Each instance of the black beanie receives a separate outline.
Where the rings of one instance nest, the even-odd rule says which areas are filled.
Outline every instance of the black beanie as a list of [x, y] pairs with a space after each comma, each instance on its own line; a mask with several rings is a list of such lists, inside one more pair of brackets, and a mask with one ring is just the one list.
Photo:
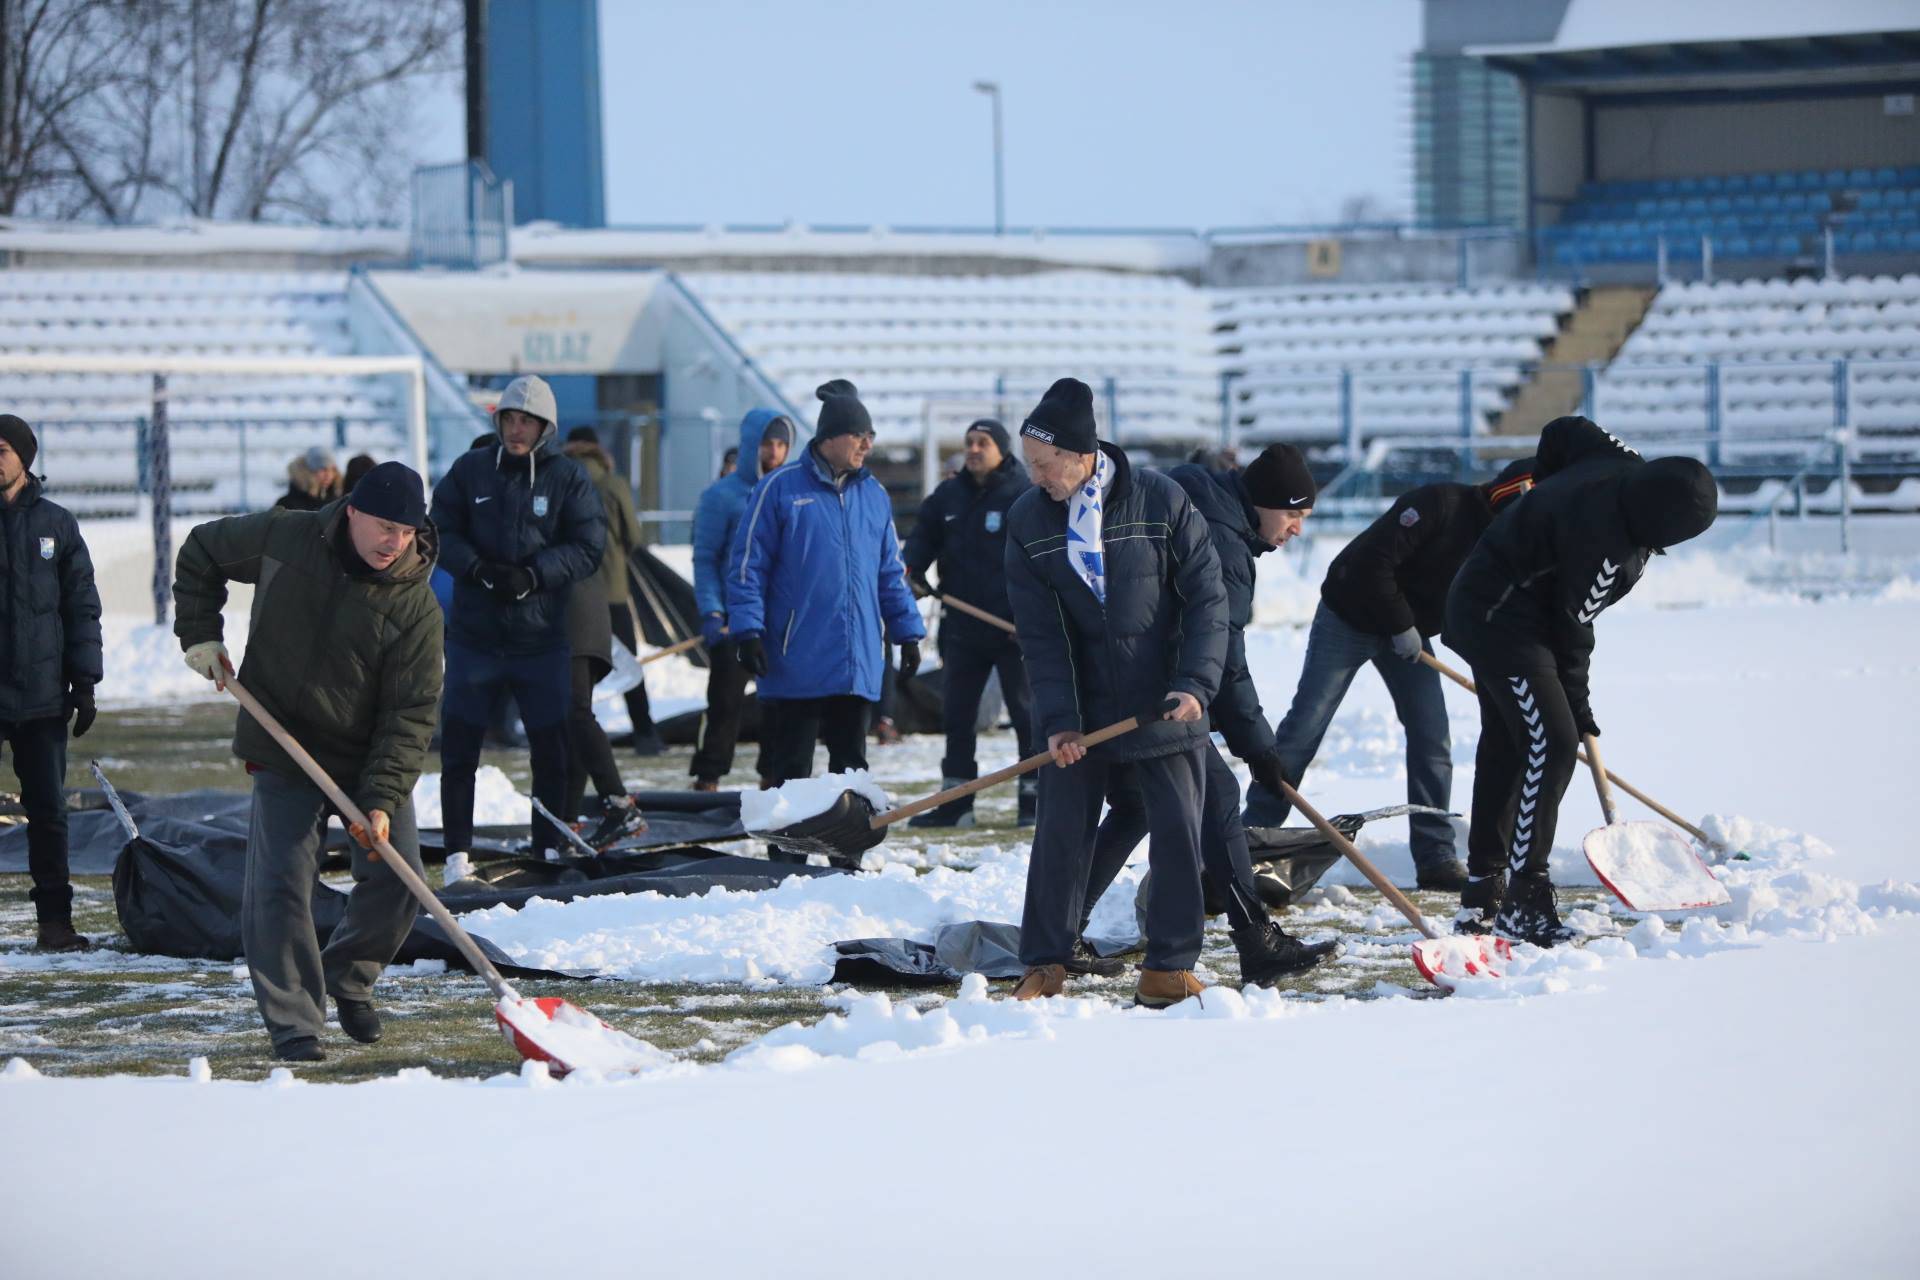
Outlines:
[[1531, 486], [1535, 457], [1529, 456], [1510, 461], [1483, 487], [1492, 508], [1497, 512], [1513, 499], [1523, 494]]
[[1249, 499], [1255, 507], [1280, 510], [1313, 508], [1318, 489], [1302, 455], [1296, 447], [1286, 444], [1270, 445], [1240, 474]]
[[579, 425], [569, 431], [566, 438], [566, 443], [588, 442], [596, 445], [600, 443], [596, 428], [590, 425]]
[[423, 481], [412, 469], [397, 461], [379, 463], [355, 485], [348, 498], [349, 505], [366, 515], [418, 528], [426, 524], [427, 510]]
[[1023, 422], [1020, 434], [1069, 452], [1083, 455], [1095, 453], [1098, 448], [1097, 430], [1093, 412], [1091, 387], [1074, 378], [1061, 378], [1054, 383]]
[[1718, 498], [1717, 484], [1709, 470], [1697, 460], [1685, 457], [1655, 458], [1627, 474], [1622, 487], [1622, 504], [1629, 532], [1638, 546], [1662, 550], [1697, 536], [1711, 526], [1717, 514]]
[[18, 416], [6, 414], [0, 416], [0, 436], [22, 460], [23, 470], [30, 471], [37, 454], [37, 440], [29, 424]]
[[858, 398], [857, 388], [846, 379], [834, 379], [817, 388], [816, 393], [823, 406], [819, 413], [814, 438], [818, 442], [844, 435], [872, 435], [873, 428], [869, 412]]
[[1010, 438], [1003, 424], [997, 420], [989, 418], [974, 420], [967, 428], [967, 433], [978, 431], [988, 435], [995, 443], [1004, 458], [1012, 457]]

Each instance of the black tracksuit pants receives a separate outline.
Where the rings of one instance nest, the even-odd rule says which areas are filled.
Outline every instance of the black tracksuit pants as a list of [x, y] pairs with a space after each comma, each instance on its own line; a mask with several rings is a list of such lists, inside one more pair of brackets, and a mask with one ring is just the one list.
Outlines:
[[[735, 646], [729, 643], [709, 652], [709, 675], [707, 685], [707, 709], [702, 719], [697, 746], [690, 765], [690, 773], [695, 779], [718, 782], [731, 771], [738, 740], [746, 688], [752, 678], [739, 661]], [[767, 775], [763, 730], [759, 773], [764, 779]]]
[[1132, 761], [1112, 761], [1094, 754], [1067, 768], [1049, 766], [1040, 770], [1040, 800], [1028, 874], [1021, 932], [1021, 961], [1030, 966], [1066, 963], [1081, 929], [1100, 811], [1120, 772], [1142, 803], [1150, 836], [1149, 857], [1152, 876], [1147, 906], [1147, 942], [1145, 967], [1158, 970], [1191, 970], [1200, 953], [1205, 918], [1200, 877], [1201, 813], [1205, 789], [1205, 747], [1197, 746], [1171, 754]]
[[28, 860], [32, 883], [29, 893], [39, 924], [71, 923], [72, 888], [69, 871], [68, 813], [64, 787], [69, 727], [65, 717], [50, 717], [0, 724], [0, 737], [11, 752], [13, 770], [20, 786], [21, 802], [27, 818]]
[[983, 645], [961, 640], [942, 640], [941, 653], [944, 668], [943, 727], [946, 739], [946, 756], [942, 763], [943, 777], [970, 780], [978, 776], [976, 727], [980, 704], [989, 676], [997, 669], [1003, 697], [1017, 737], [1019, 754], [1023, 759], [1038, 752], [1031, 735], [1029, 693], [1024, 665], [1017, 645], [1010, 636], [1003, 641]]
[[599, 796], [619, 796], [626, 791], [608, 736], [593, 712], [593, 689], [612, 669], [597, 657], [576, 656], [571, 659], [571, 687], [568, 719], [569, 743], [566, 807], [558, 812], [563, 819], [571, 820], [581, 815], [586, 785], [590, 777]]
[[[816, 744], [824, 740], [829, 752], [828, 773], [868, 768], [865, 749], [874, 704], [851, 694], [809, 699], [761, 699], [762, 746], [761, 769], [764, 780], [777, 784], [810, 777]], [[792, 854], [769, 844], [769, 860], [805, 862], [805, 855]]]
[[[1241, 792], [1236, 778], [1218, 748], [1209, 743], [1205, 749], [1205, 796], [1203, 804], [1200, 848], [1204, 873], [1226, 902], [1230, 927], [1238, 929], [1268, 918], [1255, 886], [1249, 846], [1241, 813]], [[1087, 894], [1081, 920], [1082, 934], [1099, 900], [1109, 888], [1150, 828], [1140, 790], [1122, 770], [1116, 770], [1106, 798], [1108, 810], [1095, 836]]]
[[[636, 741], [656, 731], [651, 717], [649, 697], [643, 679], [625, 694], [625, 699]], [[630, 651], [638, 655], [636, 636], [631, 608], [626, 601], [609, 604], [609, 611], [612, 633]]]
[[1479, 692], [1481, 718], [1468, 845], [1470, 874], [1479, 879], [1504, 871], [1546, 874], [1557, 824], [1557, 810], [1576, 768], [1579, 737], [1567, 695], [1553, 670], [1533, 670], [1514, 674], [1474, 664], [1472, 673]]

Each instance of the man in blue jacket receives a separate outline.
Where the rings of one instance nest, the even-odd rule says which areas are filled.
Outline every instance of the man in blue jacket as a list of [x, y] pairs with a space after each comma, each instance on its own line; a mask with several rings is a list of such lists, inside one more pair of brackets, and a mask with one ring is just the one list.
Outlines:
[[[1034, 486], [1011, 509], [1006, 554], [1008, 591], [1030, 682], [1036, 736], [1044, 734], [1055, 765], [1044, 768], [1022, 920], [1021, 958], [1027, 969], [1014, 995], [1023, 1000], [1062, 992], [1081, 921], [1095, 827], [1110, 786], [1122, 782], [1141, 793], [1151, 830], [1147, 952], [1135, 996], [1144, 1007], [1168, 1006], [1203, 990], [1190, 971], [1200, 952], [1204, 922], [1199, 845], [1205, 779], [1206, 707], [1219, 691], [1227, 649], [1227, 597], [1204, 520], [1175, 481], [1151, 471], [1134, 471], [1121, 450], [1097, 440], [1090, 387], [1066, 377], [1053, 385], [1022, 425], [1022, 448]], [[1083, 735], [1134, 715], [1143, 720], [1131, 733], [1087, 749]]]
[[[967, 428], [965, 460], [960, 474], [941, 483], [923, 502], [903, 555], [917, 595], [933, 593], [924, 576], [929, 567], [938, 566], [940, 594], [1010, 621], [1005, 574], [1005, 514], [1030, 485], [1001, 422], [982, 418]], [[1035, 752], [1030, 728], [1026, 673], [1013, 635], [949, 605], [943, 616], [939, 644], [944, 669], [943, 708], [946, 754], [942, 766], [944, 788], [977, 778], [976, 723], [987, 679], [996, 669], [1022, 759]], [[967, 796], [908, 820], [912, 827], [973, 827], [973, 796]], [[1037, 810], [1038, 781], [1031, 773], [1019, 779], [1019, 824], [1030, 825]]]
[[693, 525], [693, 584], [708, 660], [707, 709], [690, 767], [697, 791], [717, 791], [720, 780], [732, 769], [746, 687], [750, 678], [726, 632], [726, 561], [739, 521], [757, 481], [786, 464], [795, 431], [790, 419], [770, 409], [748, 410], [740, 423], [740, 447], [729, 452], [737, 464], [702, 492], [696, 507]]
[[[544, 379], [525, 375], [508, 384], [493, 413], [498, 447], [472, 449], [457, 459], [434, 490], [431, 517], [441, 536], [440, 562], [456, 581], [447, 623], [445, 690], [441, 746], [443, 829], [449, 852], [470, 849], [475, 778], [490, 709], [502, 684], [512, 690], [527, 733], [534, 795], [555, 815], [565, 809], [571, 671], [566, 619], [570, 586], [596, 573], [605, 550], [606, 528], [601, 502], [586, 472], [558, 448], [555, 399]], [[531, 819], [536, 850], [564, 848], [562, 835], [536, 813]]]
[[866, 768], [865, 745], [871, 710], [880, 695], [885, 640], [901, 645], [901, 671], [917, 670], [925, 630], [906, 580], [888, 494], [863, 465], [874, 443], [872, 422], [852, 383], [836, 379], [817, 388], [822, 404], [814, 438], [796, 463], [771, 474], [755, 488], [730, 551], [725, 582], [728, 624], [746, 671], [757, 678], [762, 712], [763, 771], [773, 784], [810, 776], [816, 742], [825, 739], [831, 773]]

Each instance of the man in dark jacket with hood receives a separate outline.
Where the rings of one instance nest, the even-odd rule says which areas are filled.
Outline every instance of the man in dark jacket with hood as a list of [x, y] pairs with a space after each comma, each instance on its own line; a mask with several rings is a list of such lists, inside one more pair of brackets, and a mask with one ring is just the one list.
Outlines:
[[[1532, 458], [1511, 462], [1488, 484], [1435, 483], [1408, 491], [1335, 557], [1324, 581], [1295, 695], [1274, 736], [1282, 776], [1296, 786], [1317, 754], [1326, 731], [1360, 668], [1371, 663], [1386, 685], [1405, 735], [1409, 804], [1447, 810], [1451, 808], [1452, 754], [1448, 716], [1438, 673], [1420, 661], [1441, 631], [1446, 597], [1456, 573], [1496, 513], [1530, 487]], [[1438, 814], [1416, 814], [1410, 818], [1411, 849], [1418, 888], [1459, 892], [1467, 880], [1456, 856], [1451, 820]], [[1274, 787], [1251, 787], [1245, 819], [1250, 825], [1279, 826], [1291, 809]]]
[[[698, 791], [714, 791], [732, 767], [746, 687], [750, 679], [727, 633], [725, 577], [728, 554], [751, 492], [760, 479], [785, 465], [795, 436], [792, 420], [772, 410], [755, 408], [742, 418], [735, 465], [700, 494], [693, 523], [693, 585], [709, 662], [706, 715], [702, 720], [697, 747], [689, 767]], [[763, 747], [759, 775], [766, 781]]]
[[1629, 593], [1652, 555], [1706, 531], [1717, 513], [1717, 485], [1707, 468], [1692, 458], [1670, 457], [1648, 461], [1584, 417], [1563, 417], [1546, 425], [1536, 453], [1533, 490], [1496, 516], [1458, 574], [1446, 601], [1446, 641], [1470, 661], [1482, 711], [1469, 838], [1469, 874], [1456, 927], [1469, 932], [1488, 931], [1545, 946], [1564, 940], [1548, 872], [1560, 801], [1574, 771], [1579, 740], [1599, 733], [1590, 704], [1588, 675], [1597, 614]]
[[[1002, 423], [982, 418], [967, 428], [963, 470], [937, 487], [923, 503], [904, 550], [904, 560], [917, 595], [934, 594], [925, 577], [928, 567], [938, 565], [940, 594], [1011, 621], [1005, 574], [1006, 512], [1030, 486]], [[949, 605], [942, 616], [939, 643], [943, 666], [943, 726], [946, 738], [943, 787], [950, 788], [978, 777], [975, 724], [989, 675], [996, 670], [1022, 758], [1033, 754], [1026, 675], [1013, 634]], [[914, 827], [969, 827], [974, 825], [973, 797], [969, 796], [908, 820]], [[1019, 781], [1019, 824], [1030, 825], [1037, 809], [1038, 779], [1029, 773]]]
[[0, 738], [10, 750], [28, 825], [28, 853], [39, 950], [84, 951], [92, 944], [72, 926], [65, 787], [68, 721], [74, 738], [84, 735], [95, 720], [94, 688], [103, 675], [99, 602], [89, 553], [72, 513], [43, 497], [41, 481], [30, 472], [37, 453], [37, 438], [23, 418], [0, 414], [0, 573], [5, 573], [0, 600]]
[[[1006, 554], [1008, 590], [1033, 697], [1034, 733], [1045, 737], [1055, 765], [1041, 769], [1040, 799], [1022, 919], [1021, 957], [1027, 969], [1014, 995], [1026, 999], [1060, 993], [1079, 930], [1094, 832], [1105, 796], [1121, 770], [1143, 796], [1151, 833], [1147, 955], [1135, 993], [1139, 1004], [1162, 1008], [1203, 990], [1190, 971], [1200, 951], [1204, 922], [1200, 875], [1200, 817], [1205, 784], [1206, 708], [1219, 691], [1227, 648], [1227, 599], [1205, 522], [1176, 482], [1155, 472], [1135, 472], [1120, 449], [1097, 441], [1090, 387], [1074, 378], [1056, 381], [1022, 425], [1022, 448], [1034, 486], [1011, 509]], [[1083, 735], [1134, 715], [1141, 727], [1088, 750]]]
[[217, 520], [194, 528], [176, 557], [175, 628], [189, 667], [223, 687], [234, 667], [222, 641], [227, 582], [255, 583], [248, 645], [239, 680], [358, 804], [373, 830], [351, 827], [353, 889], [343, 918], [322, 950], [311, 918], [311, 902], [332, 804], [249, 712], [239, 712], [233, 748], [254, 779], [241, 925], [250, 978], [277, 1057], [291, 1061], [321, 1061], [326, 995], [333, 996], [343, 1032], [363, 1043], [379, 1039], [382, 1025], [370, 998], [374, 982], [405, 940], [418, 908], [406, 885], [370, 853], [380, 837], [424, 875], [411, 796], [427, 750], [441, 686], [442, 615], [429, 583], [437, 550], [421, 477], [399, 462], [386, 462], [366, 474], [350, 495], [313, 512], [278, 510]]
[[[598, 572], [605, 549], [606, 525], [599, 497], [584, 470], [558, 448], [553, 394], [543, 379], [524, 375], [507, 385], [494, 412], [498, 447], [470, 450], [456, 460], [434, 490], [432, 516], [441, 536], [441, 560], [456, 583], [446, 634], [447, 686], [441, 747], [443, 826], [448, 851], [466, 851], [471, 843], [474, 778], [495, 693], [503, 684], [512, 690], [527, 734], [534, 795], [555, 815], [566, 807], [570, 662], [566, 617], [571, 585]], [[535, 849], [559, 850], [564, 838], [536, 813], [531, 818]]]

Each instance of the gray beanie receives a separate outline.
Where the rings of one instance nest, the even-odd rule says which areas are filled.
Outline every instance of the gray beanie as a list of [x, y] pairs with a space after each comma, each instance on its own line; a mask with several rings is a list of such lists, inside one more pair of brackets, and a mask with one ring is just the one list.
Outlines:
[[336, 463], [333, 453], [323, 446], [312, 446], [304, 454], [302, 460], [309, 472], [317, 472], [323, 469], [335, 467]]

